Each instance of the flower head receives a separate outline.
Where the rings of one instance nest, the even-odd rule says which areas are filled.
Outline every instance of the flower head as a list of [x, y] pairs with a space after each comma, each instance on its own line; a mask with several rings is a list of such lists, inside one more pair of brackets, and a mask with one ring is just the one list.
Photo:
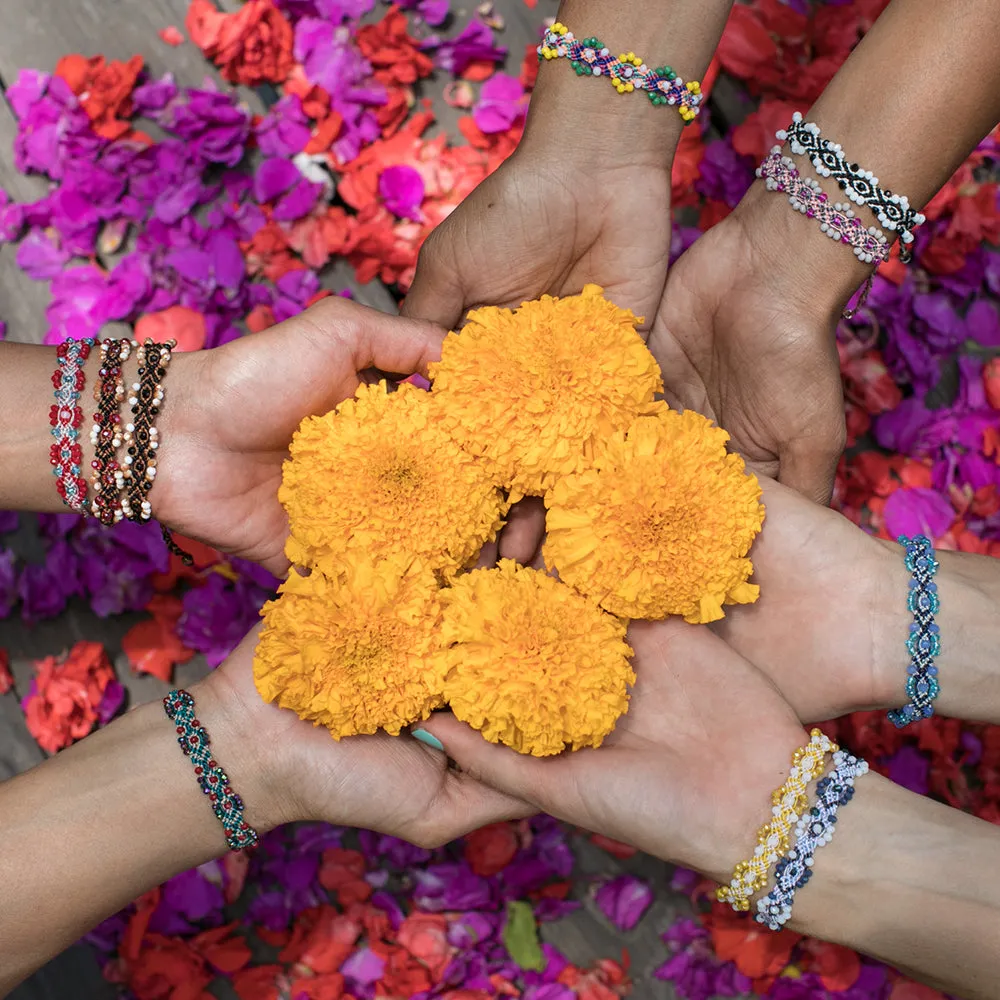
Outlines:
[[615, 433], [597, 455], [594, 468], [561, 480], [547, 496], [547, 538], [544, 550], [545, 563], [569, 584], [613, 613], [630, 618], [660, 619], [675, 613], [696, 624], [723, 618], [722, 603], [751, 603], [758, 597], [758, 588], [746, 582], [753, 571], [747, 553], [764, 520], [757, 479], [746, 472], [740, 456], [726, 453], [727, 434], [695, 411], [678, 413], [661, 404], [655, 415], [638, 418], [625, 433]]
[[461, 449], [440, 423], [439, 409], [431, 395], [407, 383], [391, 394], [384, 383], [360, 386], [357, 395], [324, 416], [306, 418], [292, 440], [290, 461], [285, 465], [279, 499], [288, 511], [291, 534], [286, 550], [291, 562], [321, 569], [334, 576], [345, 558], [353, 556], [371, 560], [406, 557], [432, 570], [450, 574], [474, 560], [485, 542], [493, 538], [502, 521], [502, 496], [481, 463]]
[[460, 335], [452, 334], [443, 341], [442, 360], [431, 368], [434, 391], [442, 400], [453, 431], [466, 449], [481, 455], [495, 467], [502, 482], [515, 493], [541, 494], [562, 476], [582, 470], [598, 441], [648, 409], [663, 386], [658, 366], [635, 329], [636, 316], [604, 299], [600, 287], [588, 284], [580, 295], [526, 302], [517, 310], [488, 307], [473, 311]]
[[384, 565], [361, 564], [350, 567], [336, 580], [315, 571], [306, 577], [293, 572], [279, 589], [280, 597], [263, 608], [265, 624], [255, 655], [254, 672], [257, 689], [265, 700], [293, 710], [302, 718], [327, 727], [335, 739], [356, 734], [372, 734], [381, 728], [396, 736], [404, 726], [425, 718], [441, 701], [428, 679], [434, 675], [427, 665], [439, 647], [438, 628], [440, 613], [437, 582], [431, 572], [387, 573]]
[[479, 730], [485, 738], [540, 757], [559, 753], [567, 747], [599, 746], [628, 706], [628, 687], [636, 678], [628, 662], [632, 652], [625, 639], [625, 625], [547, 574], [503, 559], [496, 568], [475, 570], [458, 578], [452, 587], [441, 592], [444, 614], [441, 632], [447, 649], [441, 653], [441, 691], [456, 717]]

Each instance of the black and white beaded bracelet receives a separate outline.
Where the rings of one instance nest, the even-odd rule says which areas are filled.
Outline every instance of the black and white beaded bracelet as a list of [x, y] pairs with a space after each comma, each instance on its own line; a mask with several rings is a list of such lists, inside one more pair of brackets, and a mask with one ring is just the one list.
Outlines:
[[844, 155], [842, 146], [822, 137], [820, 128], [814, 123], [804, 121], [802, 113], [796, 112], [789, 127], [776, 133], [776, 138], [781, 142], [787, 141], [793, 154], [808, 156], [816, 172], [822, 177], [834, 179], [850, 200], [859, 205], [866, 205], [876, 216], [881, 226], [890, 231], [899, 233], [901, 244], [900, 260], [909, 261], [912, 255], [910, 247], [914, 239], [912, 230], [925, 221], [925, 216], [911, 208], [907, 196], [893, 194], [890, 190], [880, 187], [879, 180], [870, 170], [866, 170], [856, 163], [850, 163]]

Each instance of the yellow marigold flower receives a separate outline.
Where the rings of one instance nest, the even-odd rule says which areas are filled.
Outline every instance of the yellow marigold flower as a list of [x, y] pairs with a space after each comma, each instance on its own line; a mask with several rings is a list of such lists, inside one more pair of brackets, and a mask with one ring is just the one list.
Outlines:
[[628, 706], [628, 687], [635, 680], [623, 623], [547, 574], [503, 559], [496, 568], [475, 570], [456, 579], [452, 587], [440, 592], [444, 610], [442, 637], [448, 648], [440, 655], [443, 697], [457, 718], [480, 730], [485, 738], [537, 756], [556, 754], [568, 747], [599, 746]]
[[396, 736], [403, 727], [427, 717], [442, 701], [429, 682], [435, 676], [427, 666], [441, 646], [439, 635], [440, 610], [438, 585], [432, 573], [388, 573], [385, 566], [352, 565], [336, 580], [315, 571], [305, 578], [294, 571], [280, 587], [280, 596], [262, 609], [265, 622], [254, 658], [255, 685], [264, 700], [294, 711], [302, 718], [327, 727], [335, 739], [356, 734], [370, 734], [382, 729]]
[[594, 468], [561, 480], [547, 496], [547, 538], [543, 551], [546, 565], [558, 572], [559, 577], [612, 613], [630, 618], [659, 619], [676, 613], [692, 623], [706, 623], [723, 617], [722, 603], [753, 603], [758, 597], [758, 587], [747, 582], [754, 568], [747, 554], [762, 525], [764, 513], [757, 478], [746, 472], [742, 458], [725, 450], [728, 434], [694, 411], [676, 412], [661, 404], [656, 415], [638, 418], [626, 433], [613, 434], [597, 456]]
[[663, 386], [659, 368], [635, 328], [637, 317], [605, 300], [598, 285], [587, 285], [580, 295], [526, 302], [517, 310], [489, 307], [471, 311], [461, 334], [451, 334], [444, 340], [441, 362], [431, 366], [433, 394], [440, 397], [450, 427], [465, 449], [487, 459], [515, 500], [520, 493], [542, 494], [560, 477], [583, 469], [597, 442], [645, 411]]
[[502, 494], [481, 461], [462, 450], [440, 422], [440, 407], [430, 394], [406, 383], [390, 394], [384, 382], [360, 387], [356, 396], [325, 415], [306, 418], [293, 438], [278, 497], [289, 515], [291, 537], [285, 550], [292, 563], [321, 569], [334, 576], [346, 557], [372, 560], [407, 557], [419, 566], [449, 574], [475, 560], [483, 544], [495, 536], [506, 509]]

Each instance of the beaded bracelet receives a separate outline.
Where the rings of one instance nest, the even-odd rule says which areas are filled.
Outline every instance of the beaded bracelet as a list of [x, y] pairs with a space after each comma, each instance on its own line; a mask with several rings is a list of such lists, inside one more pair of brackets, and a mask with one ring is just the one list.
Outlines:
[[789, 830], [808, 806], [807, 790], [810, 783], [824, 771], [826, 755], [834, 753], [840, 748], [818, 729], [813, 729], [810, 734], [810, 742], [793, 753], [790, 776], [781, 788], [772, 793], [772, 819], [759, 829], [753, 858], [736, 864], [730, 884], [718, 887], [715, 897], [722, 902], [727, 902], [738, 912], [749, 910], [751, 896], [766, 884], [768, 870], [785, 855], [789, 848]]
[[790, 204], [798, 211], [819, 221], [821, 230], [832, 239], [851, 246], [854, 253], [862, 262], [880, 264], [889, 259], [889, 242], [878, 227], [865, 227], [846, 203], [831, 203], [817, 181], [810, 178], [802, 178], [790, 157], [781, 156], [781, 147], [775, 146], [756, 172], [757, 177], [764, 179], [768, 190], [786, 193]]
[[637, 90], [645, 91], [652, 104], [675, 106], [686, 125], [698, 116], [703, 98], [699, 81], [691, 81], [686, 84], [668, 65], [651, 69], [633, 52], [624, 53], [616, 57], [597, 38], [591, 37], [580, 41], [563, 25], [557, 22], [547, 29], [537, 51], [540, 59], [568, 58], [578, 76], [606, 76], [619, 93], [629, 93]]
[[240, 796], [233, 791], [228, 777], [215, 760], [209, 748], [209, 736], [195, 715], [193, 695], [179, 688], [168, 693], [163, 702], [166, 715], [175, 723], [178, 743], [186, 756], [190, 757], [194, 765], [195, 774], [203, 793], [207, 795], [214, 812], [224, 828], [227, 844], [232, 851], [256, 846], [260, 837], [243, 818], [244, 804]]
[[101, 344], [101, 361], [98, 380], [93, 392], [98, 404], [90, 437], [95, 449], [95, 456], [92, 462], [92, 486], [95, 495], [91, 503], [91, 512], [104, 525], [116, 524], [124, 516], [115, 486], [119, 468], [116, 458], [117, 450], [123, 441], [119, 406], [125, 394], [123, 374], [123, 367], [136, 345], [135, 341], [106, 339]]
[[938, 669], [933, 660], [940, 654], [940, 630], [933, 617], [941, 609], [937, 585], [933, 580], [939, 565], [934, 557], [932, 541], [926, 535], [918, 535], [911, 538], [900, 535], [897, 542], [905, 548], [905, 565], [911, 576], [907, 601], [907, 606], [914, 619], [910, 626], [906, 647], [911, 659], [907, 670], [906, 692], [910, 701], [901, 708], [888, 712], [888, 718], [898, 728], [903, 728], [910, 723], [934, 715], [933, 702], [939, 694]]
[[795, 846], [778, 863], [775, 870], [775, 885], [768, 894], [757, 902], [755, 920], [774, 931], [780, 930], [790, 919], [795, 895], [811, 878], [815, 851], [832, 840], [839, 809], [853, 798], [855, 779], [868, 772], [869, 764], [840, 749], [834, 755], [832, 772], [819, 781], [816, 791], [816, 804], [797, 822]]
[[121, 476], [117, 481], [119, 490], [125, 489], [122, 505], [125, 518], [145, 523], [152, 518], [151, 504], [147, 498], [156, 474], [156, 451], [158, 447], [158, 433], [154, 425], [165, 396], [162, 380], [170, 361], [175, 340], [159, 345], [148, 340], [138, 348], [138, 381], [133, 384], [127, 401], [130, 408], [131, 418], [125, 429], [124, 442], [126, 449]]
[[91, 339], [65, 341], [57, 347], [58, 366], [52, 377], [55, 401], [50, 410], [51, 433], [56, 442], [50, 447], [50, 462], [57, 480], [56, 488], [66, 506], [77, 513], [84, 509], [87, 485], [81, 471], [82, 449], [79, 438], [84, 413], [78, 403], [85, 384], [84, 365], [95, 342]]
[[788, 141], [793, 154], [808, 156], [820, 176], [834, 179], [850, 200], [859, 205], [867, 205], [884, 228], [900, 234], [901, 246], [900, 258], [906, 263], [912, 256], [909, 246], [915, 240], [911, 230], [925, 221], [924, 215], [912, 209], [905, 195], [895, 195], [890, 190], [881, 188], [878, 179], [873, 173], [847, 161], [841, 145], [822, 138], [820, 128], [814, 123], [804, 121], [801, 113], [796, 112], [787, 130], [778, 131], [776, 138], [781, 142]]

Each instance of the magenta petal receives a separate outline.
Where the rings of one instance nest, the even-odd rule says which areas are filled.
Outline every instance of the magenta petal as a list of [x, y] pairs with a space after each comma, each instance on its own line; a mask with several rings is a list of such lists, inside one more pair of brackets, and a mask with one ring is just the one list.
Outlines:
[[893, 538], [903, 535], [911, 537], [918, 534], [925, 534], [932, 539], [937, 539], [950, 528], [955, 519], [955, 512], [950, 502], [935, 490], [923, 488], [904, 488], [898, 490], [887, 499], [883, 513], [886, 530]]
[[373, 983], [382, 976], [385, 964], [384, 960], [370, 949], [366, 947], [354, 952], [342, 965], [340, 971], [348, 979], [365, 985]]
[[977, 299], [970, 307], [966, 315], [967, 336], [974, 340], [982, 346], [991, 347], [1000, 347], [1000, 315], [994, 305], [983, 299]]
[[289, 189], [301, 178], [301, 173], [292, 161], [277, 158], [265, 160], [258, 169], [254, 181], [254, 197], [260, 203], [271, 202]]
[[424, 185], [423, 178], [414, 168], [405, 165], [389, 166], [382, 172], [379, 179], [379, 192], [387, 208], [397, 217], [415, 220], [419, 218], [419, 211], [424, 195]]
[[272, 216], [279, 221], [293, 221], [299, 219], [308, 214], [315, 206], [324, 188], [322, 184], [314, 183], [301, 176], [288, 192], [276, 202]]
[[595, 900], [604, 914], [619, 930], [628, 931], [635, 927], [652, 902], [654, 893], [647, 883], [632, 875], [624, 874], [604, 882], [595, 892]]

